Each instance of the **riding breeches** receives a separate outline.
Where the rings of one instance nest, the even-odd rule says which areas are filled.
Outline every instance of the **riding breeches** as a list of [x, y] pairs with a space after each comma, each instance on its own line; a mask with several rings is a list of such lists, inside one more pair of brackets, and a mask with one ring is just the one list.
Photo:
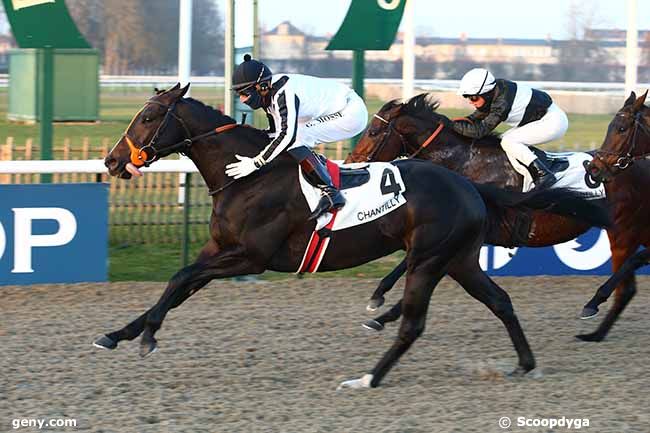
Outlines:
[[514, 169], [525, 176], [527, 172], [526, 168], [536, 159], [536, 155], [527, 147], [530, 145], [536, 145], [545, 143], [562, 137], [565, 133], [568, 127], [568, 120], [566, 115], [563, 110], [553, 103], [548, 109], [546, 114], [540, 119], [522, 126], [511, 128], [502, 135], [501, 140], [501, 146], [508, 157]]
[[368, 113], [364, 101], [355, 92], [351, 91], [348, 95], [345, 107], [335, 113], [323, 115], [317, 118], [311, 119], [306, 122], [299, 122], [298, 126], [297, 137], [294, 144], [287, 149], [291, 149], [302, 146], [313, 147], [320, 143], [328, 143], [351, 138], [362, 132], [365, 128], [368, 120]]

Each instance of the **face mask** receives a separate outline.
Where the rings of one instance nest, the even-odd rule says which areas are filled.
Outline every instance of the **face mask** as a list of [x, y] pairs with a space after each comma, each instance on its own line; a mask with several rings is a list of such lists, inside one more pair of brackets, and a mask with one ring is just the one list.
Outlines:
[[250, 96], [246, 102], [244, 103], [253, 109], [254, 110], [262, 107], [263, 105], [263, 99], [261, 95], [256, 91], [251, 91]]

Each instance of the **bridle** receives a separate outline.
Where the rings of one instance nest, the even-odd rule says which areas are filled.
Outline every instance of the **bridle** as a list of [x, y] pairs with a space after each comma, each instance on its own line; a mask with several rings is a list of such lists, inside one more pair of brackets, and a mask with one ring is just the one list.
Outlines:
[[[375, 156], [383, 149], [391, 134], [394, 133], [398, 135], [401, 141], [401, 150], [399, 155], [408, 155], [408, 142], [404, 135], [397, 130], [394, 126], [395, 119], [388, 120], [374, 113], [373, 117], [379, 120], [383, 123], [387, 125], [387, 130], [384, 134], [380, 143], [366, 158], [366, 162], [370, 162], [374, 160]], [[433, 132], [414, 152], [407, 156], [407, 158], [414, 158], [435, 140], [443, 128], [443, 124], [442, 121]]]
[[[148, 104], [155, 104], [167, 109], [165, 115], [148, 144], [145, 145], [136, 138], [129, 134], [131, 123], [123, 135], [130, 150], [130, 159], [133, 164], [139, 167], [143, 166], [147, 167], [152, 163], [164, 156], [168, 155], [175, 152], [187, 153], [194, 142], [207, 137], [218, 134], [238, 126], [236, 123], [225, 124], [212, 130], [197, 136], [192, 136], [185, 122], [175, 112], [177, 101], [169, 105], [151, 99], [146, 102], [144, 106], [140, 111], [141, 113]], [[156, 149], [155, 145], [170, 118], [175, 119], [183, 128], [185, 136], [183, 140], [168, 146]], [[138, 118], [139, 112], [134, 118]]]
[[[174, 152], [180, 152], [187, 154], [193, 143], [207, 137], [219, 134], [239, 126], [237, 123], [231, 123], [225, 124], [207, 132], [196, 136], [192, 136], [185, 122], [175, 112], [177, 101], [169, 105], [150, 99], [145, 104], [138, 114], [134, 115], [134, 120], [144, 109], [149, 104], [156, 104], [167, 109], [165, 116], [156, 130], [152, 138], [147, 145], [143, 145], [139, 140], [128, 133], [131, 123], [123, 135], [130, 150], [130, 159], [132, 163], [138, 167], [143, 166], [147, 167], [155, 161]], [[154, 146], [164, 127], [169, 120], [170, 116], [179, 122], [183, 128], [185, 135], [183, 140], [168, 146], [161, 148], [157, 148]], [[221, 187], [208, 192], [209, 196], [214, 196], [232, 185], [236, 180], [232, 179]], [[152, 156], [147, 152], [151, 152]]]
[[[627, 151], [623, 151], [617, 152], [605, 150], [599, 150], [595, 152], [594, 157], [605, 167], [608, 177], [612, 177], [634, 164], [635, 161], [650, 158], [650, 151], [639, 155], [633, 155], [636, 146], [639, 129], [643, 131], [650, 140], [650, 129], [641, 122], [643, 112], [639, 111], [634, 115], [634, 128], [630, 139], [626, 140], [626, 144], [631, 141], [631, 145]], [[612, 156], [616, 157], [616, 162], [610, 167], [604, 156]], [[588, 173], [593, 166], [591, 162], [587, 166]], [[622, 112], [616, 116], [626, 116]], [[613, 168], [618, 170], [613, 170]]]
[[149, 104], [159, 105], [167, 110], [163, 119], [157, 128], [148, 144], [145, 145], [139, 140], [128, 132], [133, 122], [131, 122], [122, 136], [125, 138], [131, 154], [130, 158], [132, 163], [137, 166], [143, 166], [147, 167], [156, 160], [160, 158], [161, 149], [156, 149], [155, 145], [163, 129], [169, 121], [170, 117], [177, 120], [184, 129], [186, 139], [183, 141], [181, 146], [175, 147], [179, 144], [164, 149], [168, 155], [178, 149], [190, 146], [192, 142], [186, 143], [191, 135], [185, 123], [175, 112], [177, 101], [175, 101], [170, 105], [164, 104], [156, 100], [150, 99], [145, 104], [143, 108], [134, 116], [134, 120]]

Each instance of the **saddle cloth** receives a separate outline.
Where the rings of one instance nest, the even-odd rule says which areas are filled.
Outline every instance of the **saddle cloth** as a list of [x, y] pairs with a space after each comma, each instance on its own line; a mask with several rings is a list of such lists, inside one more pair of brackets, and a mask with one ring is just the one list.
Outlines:
[[[338, 165], [334, 162], [327, 160], [327, 167], [334, 185], [339, 188], [346, 200], [345, 206], [341, 209], [326, 213], [318, 218], [316, 226], [307, 244], [303, 258], [296, 273], [317, 272], [327, 250], [331, 237], [332, 232], [352, 227], [372, 221], [381, 217], [402, 206], [406, 201], [403, 195], [406, 189], [399, 170], [396, 166], [390, 163], [354, 164]], [[304, 177], [299, 167], [299, 176], [301, 189], [311, 211], [315, 209], [321, 197], [320, 189], [311, 186]]]
[[[346, 200], [345, 206], [338, 211], [331, 230], [336, 231], [360, 225], [377, 219], [401, 207], [406, 201], [403, 195], [406, 189], [399, 170], [396, 166], [390, 163], [372, 163], [362, 164], [357, 163], [353, 164], [337, 164], [341, 178], [335, 184], [342, 185], [341, 192]], [[321, 197], [321, 190], [310, 185], [300, 171], [299, 176], [301, 189], [311, 211], [315, 209]], [[333, 214], [329, 212], [319, 217], [315, 230], [317, 231], [329, 224]], [[328, 160], [328, 169], [335, 163]], [[361, 178], [356, 182], [352, 177]], [[352, 173], [346, 174], [349, 169]]]
[[[583, 194], [586, 199], [598, 199], [605, 198], [605, 189], [602, 183], [595, 184], [589, 177], [585, 169], [585, 164], [590, 162], [593, 157], [591, 154], [583, 152], [545, 152], [534, 147], [530, 147], [532, 151], [536, 154], [555, 175], [558, 180], [551, 188], [569, 188]], [[532, 178], [530, 174], [526, 173], [523, 180], [522, 191], [527, 192], [531, 190], [534, 186]]]

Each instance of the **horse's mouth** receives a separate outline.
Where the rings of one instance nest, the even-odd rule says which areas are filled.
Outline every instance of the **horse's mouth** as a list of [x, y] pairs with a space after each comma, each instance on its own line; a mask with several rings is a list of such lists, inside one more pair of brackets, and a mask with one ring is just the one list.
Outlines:
[[125, 163], [121, 163], [116, 166], [108, 169], [109, 175], [123, 179], [130, 179], [133, 177], [138, 177], [142, 176], [142, 172], [135, 165], [130, 162]]

